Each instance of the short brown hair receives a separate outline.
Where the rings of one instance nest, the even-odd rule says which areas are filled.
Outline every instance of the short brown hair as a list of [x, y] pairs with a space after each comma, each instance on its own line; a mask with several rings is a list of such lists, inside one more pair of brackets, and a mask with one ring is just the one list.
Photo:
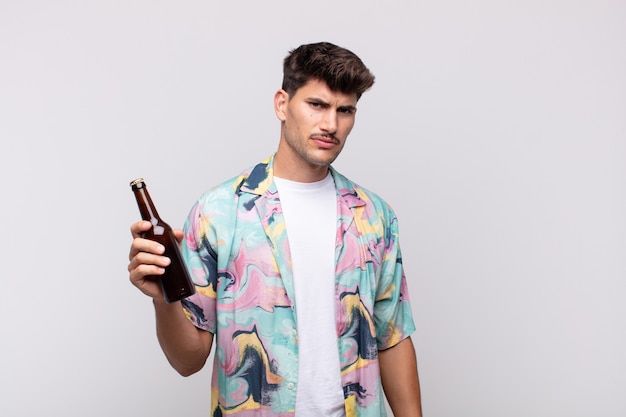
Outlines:
[[356, 93], [358, 100], [364, 92], [372, 87], [375, 77], [356, 54], [346, 49], [327, 42], [302, 45], [290, 51], [283, 64], [283, 80], [282, 87], [289, 95], [293, 95], [298, 89], [312, 79], [318, 79], [325, 82], [331, 90], [347, 94]]

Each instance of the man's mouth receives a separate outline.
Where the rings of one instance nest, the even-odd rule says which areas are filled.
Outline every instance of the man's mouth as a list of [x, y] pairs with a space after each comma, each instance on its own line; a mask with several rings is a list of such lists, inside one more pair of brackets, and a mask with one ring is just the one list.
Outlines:
[[330, 147], [339, 144], [339, 142], [334, 136], [330, 135], [312, 135], [311, 138], [314, 141], [320, 146], [325, 147]]

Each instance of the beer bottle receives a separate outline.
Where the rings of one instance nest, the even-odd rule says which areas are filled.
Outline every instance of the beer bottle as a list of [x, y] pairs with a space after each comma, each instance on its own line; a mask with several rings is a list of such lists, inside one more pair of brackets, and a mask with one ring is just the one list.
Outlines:
[[169, 258], [171, 262], [165, 269], [164, 274], [150, 277], [159, 279], [166, 303], [178, 301], [195, 293], [195, 288], [187, 268], [182, 258], [179, 247], [179, 243], [174, 235], [171, 227], [160, 217], [150, 196], [143, 178], [138, 178], [130, 183], [131, 187], [136, 199], [142, 219], [148, 221], [152, 224], [152, 228], [144, 233], [142, 237], [155, 241], [163, 245], [165, 249], [163, 255]]

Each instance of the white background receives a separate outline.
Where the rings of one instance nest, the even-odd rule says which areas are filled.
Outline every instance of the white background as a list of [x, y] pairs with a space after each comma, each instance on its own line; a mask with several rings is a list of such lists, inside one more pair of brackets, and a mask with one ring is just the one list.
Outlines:
[[375, 87], [360, 100], [357, 124], [335, 168], [384, 197], [397, 211], [417, 330], [415, 335], [426, 417], [625, 416], [626, 405], [626, 3], [618, 0], [334, 1], [301, 2], [0, 0], [0, 225], [3, 232], [0, 301], [0, 416], [209, 416], [209, 367], [186, 380], [170, 369], [156, 341], [151, 301], [128, 283], [129, 226], [139, 215], [128, 182], [143, 175], [164, 219], [180, 228], [193, 201], [206, 189], [269, 155], [277, 146], [279, 125], [272, 111], [272, 97], [281, 80], [281, 61], [288, 51], [304, 42], [330, 41], [355, 51], [378, 77]]

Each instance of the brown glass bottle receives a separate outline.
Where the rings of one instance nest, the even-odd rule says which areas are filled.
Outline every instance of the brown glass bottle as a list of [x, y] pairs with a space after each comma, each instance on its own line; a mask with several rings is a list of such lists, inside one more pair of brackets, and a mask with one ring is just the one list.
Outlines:
[[136, 199], [142, 219], [148, 221], [152, 224], [152, 228], [143, 234], [144, 238], [156, 241], [163, 245], [165, 249], [163, 256], [169, 257], [171, 261], [169, 265], [165, 267], [165, 271], [163, 275], [152, 276], [159, 280], [162, 288], [165, 300], [168, 303], [178, 301], [195, 293], [195, 287], [185, 264], [180, 253], [179, 244], [174, 235], [171, 227], [160, 217], [150, 196], [143, 178], [138, 178], [130, 183], [131, 187]]

